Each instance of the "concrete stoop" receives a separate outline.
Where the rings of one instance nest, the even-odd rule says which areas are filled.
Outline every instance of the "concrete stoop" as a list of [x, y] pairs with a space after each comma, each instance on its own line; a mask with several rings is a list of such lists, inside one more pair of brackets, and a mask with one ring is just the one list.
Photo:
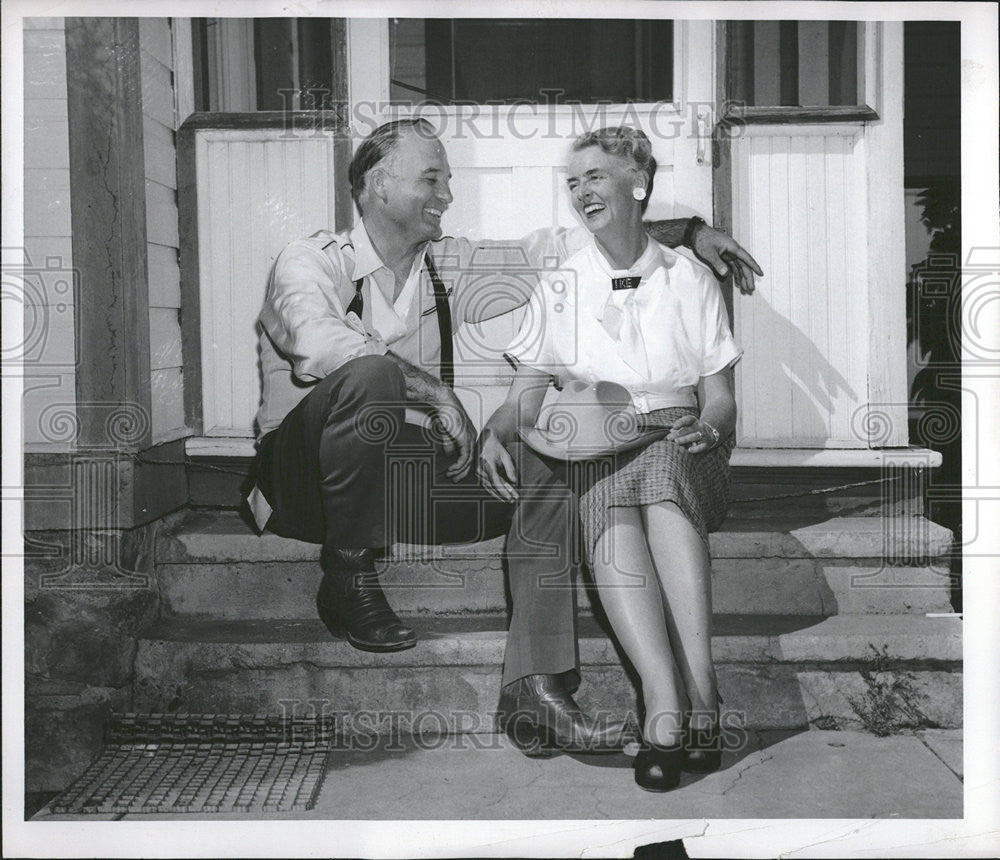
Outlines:
[[[136, 659], [135, 706], [147, 711], [311, 713], [321, 710], [339, 717], [348, 733], [489, 731], [497, 704], [505, 633], [502, 615], [470, 618], [409, 618], [420, 638], [416, 648], [394, 654], [369, 654], [332, 639], [319, 621], [231, 622], [174, 619], [162, 622], [141, 641]], [[864, 725], [859, 712], [876, 714], [880, 707], [909, 705], [897, 714], [897, 727], [927, 725], [945, 727], [961, 726], [961, 627], [958, 619], [891, 616], [780, 617], [717, 616], [713, 646], [725, 708], [734, 726], [775, 729]], [[636, 709], [636, 694], [615, 648], [594, 619], [580, 619], [580, 659], [584, 681], [578, 698], [587, 708], [613, 719]], [[883, 688], [896, 684], [896, 700]], [[861, 673], [877, 670], [869, 682]]]
[[[710, 535], [713, 575], [713, 608], [719, 614], [788, 615], [950, 613], [950, 577], [943, 556], [950, 548], [951, 532], [921, 517], [838, 517], [811, 524], [731, 517], [722, 531]], [[166, 615], [232, 620], [292, 620], [313, 618], [315, 593], [321, 577], [318, 546], [269, 534], [255, 536], [234, 512], [190, 512], [164, 525], [158, 536], [156, 550], [157, 582]], [[503, 538], [478, 543], [443, 547], [395, 546], [389, 560], [380, 564], [381, 580], [396, 611], [410, 615], [498, 614], [507, 611], [501, 557]], [[581, 581], [577, 592], [581, 614], [590, 613], [590, 592]]]
[[[367, 654], [332, 639], [315, 616], [313, 600], [320, 576], [317, 546], [251, 532], [233, 513], [188, 512], [163, 525], [157, 541], [156, 571], [164, 614], [140, 641], [135, 663], [134, 708], [145, 711], [312, 713], [320, 709], [338, 716], [347, 732], [489, 732], [499, 693], [506, 613], [499, 540], [444, 548], [397, 547], [381, 572], [391, 602], [418, 632], [417, 647], [397, 654]], [[919, 726], [958, 727], [961, 723], [961, 620], [948, 615], [950, 582], [942, 556], [949, 550], [951, 533], [921, 517], [836, 517], [808, 523], [737, 516], [712, 538], [715, 619], [713, 645], [724, 703], [733, 723], [752, 729], [864, 727], [890, 731]], [[581, 702], [590, 709], [616, 716], [635, 709], [636, 693], [614, 644], [592, 614], [588, 591], [580, 586]]]

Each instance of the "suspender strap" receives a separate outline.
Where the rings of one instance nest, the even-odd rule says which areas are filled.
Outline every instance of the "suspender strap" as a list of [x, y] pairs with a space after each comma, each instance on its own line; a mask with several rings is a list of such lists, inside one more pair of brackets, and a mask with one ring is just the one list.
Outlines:
[[[429, 255], [425, 255], [425, 261], [427, 270], [433, 285], [436, 312], [438, 323], [441, 346], [440, 365], [440, 379], [450, 387], [454, 387], [454, 369], [452, 321], [448, 296]], [[356, 292], [347, 309], [348, 314], [353, 311], [361, 320], [364, 306], [362, 292], [363, 279], [359, 279], [354, 282]]]
[[447, 294], [429, 254], [425, 255], [426, 268], [433, 284], [436, 312], [438, 320], [441, 346], [440, 365], [440, 377], [449, 387], [453, 387], [455, 375], [454, 368], [452, 325], [450, 306]]

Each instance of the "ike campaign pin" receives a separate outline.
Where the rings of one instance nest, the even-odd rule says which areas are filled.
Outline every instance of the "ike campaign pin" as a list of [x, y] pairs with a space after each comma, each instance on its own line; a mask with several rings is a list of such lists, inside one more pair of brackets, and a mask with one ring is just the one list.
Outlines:
[[635, 289], [638, 287], [641, 280], [641, 276], [626, 276], [624, 277], [615, 277], [611, 278], [612, 286], [613, 291]]

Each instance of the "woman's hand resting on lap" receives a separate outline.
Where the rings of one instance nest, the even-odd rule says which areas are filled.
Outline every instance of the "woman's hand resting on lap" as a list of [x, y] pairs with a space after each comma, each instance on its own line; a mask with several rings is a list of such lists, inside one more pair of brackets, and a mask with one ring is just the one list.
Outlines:
[[675, 422], [666, 438], [673, 441], [685, 450], [693, 454], [703, 453], [716, 447], [716, 438], [709, 426], [693, 415], [688, 414], [681, 417]]

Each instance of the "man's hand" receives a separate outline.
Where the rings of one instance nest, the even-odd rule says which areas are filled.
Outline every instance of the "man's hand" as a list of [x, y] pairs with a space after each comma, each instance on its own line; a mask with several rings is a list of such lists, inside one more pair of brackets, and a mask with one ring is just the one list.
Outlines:
[[514, 504], [518, 498], [516, 487], [517, 478], [515, 465], [509, 453], [493, 431], [487, 426], [480, 437], [477, 445], [478, 455], [476, 463], [476, 473], [483, 485], [496, 499]]
[[466, 476], [471, 468], [476, 432], [471, 420], [452, 389], [438, 378], [413, 365], [390, 350], [385, 355], [398, 366], [403, 376], [408, 401], [429, 405], [433, 408], [435, 429], [440, 436], [443, 445], [449, 454], [457, 453], [457, 458], [445, 472], [454, 481], [459, 481]]
[[763, 276], [763, 271], [751, 255], [727, 234], [702, 223], [695, 227], [692, 239], [692, 249], [699, 259], [711, 267], [720, 278], [724, 278], [732, 266], [734, 283], [743, 295], [751, 295], [755, 288], [754, 275]]
[[454, 482], [462, 480], [469, 472], [472, 465], [476, 439], [476, 432], [471, 420], [460, 402], [450, 389], [442, 386], [448, 392], [435, 402], [436, 419], [442, 435], [442, 441], [446, 451], [450, 454], [458, 453], [455, 461], [447, 468], [446, 474]]

